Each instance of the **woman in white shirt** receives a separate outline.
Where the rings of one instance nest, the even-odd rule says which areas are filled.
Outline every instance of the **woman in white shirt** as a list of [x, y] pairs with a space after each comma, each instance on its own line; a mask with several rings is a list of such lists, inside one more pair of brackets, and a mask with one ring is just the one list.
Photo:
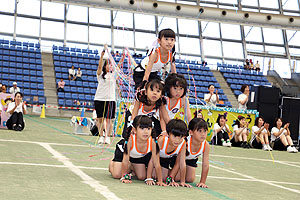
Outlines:
[[[97, 73], [98, 84], [96, 92], [94, 99], [94, 104], [97, 115], [97, 125], [99, 132], [100, 138], [99, 143], [111, 143], [109, 138], [113, 130], [113, 119], [115, 118], [116, 104], [116, 80], [114, 76], [116, 71], [113, 71], [112, 67], [109, 62], [109, 60], [103, 59], [105, 53], [105, 49], [107, 49], [106, 45], [105, 48], [102, 52], [100, 58]], [[124, 54], [118, 65], [119, 68], [124, 59]], [[103, 131], [104, 129], [105, 131], [104, 137], [102, 137]], [[103, 123], [105, 118], [105, 123]]]
[[23, 94], [19, 92], [18, 91], [15, 95], [14, 102], [9, 103], [7, 110], [8, 113], [12, 115], [10, 117], [7, 121], [6, 125], [8, 129], [17, 131], [21, 131], [23, 130], [25, 126], [23, 118], [23, 114], [27, 114], [26, 106], [26, 102], [22, 100], [23, 98]]
[[219, 115], [217, 119], [217, 121], [214, 125], [213, 131], [214, 135], [213, 137], [213, 141], [216, 141], [216, 144], [219, 145], [230, 147], [231, 147], [231, 145], [228, 133], [230, 133], [230, 131], [229, 127], [226, 123], [227, 120], [225, 115]]
[[249, 144], [247, 142], [247, 138], [249, 134], [249, 132], [248, 125], [249, 125], [244, 116], [239, 115], [235, 122], [235, 124], [233, 127], [233, 136], [230, 142], [232, 143], [232, 146], [247, 148], [250, 148]]
[[[276, 118], [275, 121], [274, 126], [271, 130], [271, 142], [274, 143], [273, 149], [283, 150], [286, 149], [287, 151], [288, 152], [293, 153], [297, 153], [298, 151], [294, 146], [292, 139], [291, 139], [289, 127], [290, 123], [286, 123], [282, 128], [282, 124], [283, 126], [282, 118]], [[283, 145], [284, 147], [281, 146]]]
[[219, 101], [218, 91], [217, 89], [215, 95], [214, 92], [215, 88], [214, 85], [210, 84], [208, 87], [209, 93], [207, 94], [205, 94], [204, 99], [207, 104], [207, 105], [211, 106], [216, 107], [216, 104], [220, 102]]
[[238, 97], [238, 108], [244, 110], [248, 109], [247, 108], [247, 104], [249, 96], [249, 86], [247, 85], [242, 85], [241, 89], [242, 95], [241, 93]]
[[255, 125], [252, 128], [252, 137], [250, 141], [251, 146], [254, 148], [261, 149], [261, 148], [266, 151], [270, 150], [271, 152], [272, 150], [272, 149], [269, 144], [269, 139], [268, 137], [270, 136], [269, 125], [268, 123], [264, 123], [264, 119], [261, 117], [257, 117], [255, 121]]
[[81, 75], [82, 77], [82, 72], [80, 68], [81, 67], [79, 67], [76, 73], [76, 79], [74, 80], [78, 81], [82, 81]]

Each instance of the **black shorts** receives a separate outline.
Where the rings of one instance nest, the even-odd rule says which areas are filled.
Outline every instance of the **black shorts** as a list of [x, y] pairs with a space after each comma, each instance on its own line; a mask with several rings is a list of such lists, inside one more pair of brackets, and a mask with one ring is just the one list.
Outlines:
[[103, 118], [114, 119], [115, 117], [116, 106], [116, 102], [114, 101], [96, 101], [98, 100], [94, 101], [95, 109], [97, 114], [97, 118]]
[[134, 158], [130, 157], [130, 159], [129, 159], [131, 163], [138, 164], [143, 164], [147, 167], [151, 158], [152, 154], [152, 152], [149, 152], [149, 153], [144, 156], [145, 157], [138, 158]]
[[262, 144], [261, 143], [256, 140], [258, 139], [254, 139], [251, 144], [252, 147], [257, 149], [261, 149], [262, 148]]
[[235, 140], [233, 136], [232, 139], [229, 141], [231, 142], [233, 147], [241, 147], [241, 144], [243, 143], [239, 142], [235, 142]]
[[287, 149], [287, 147], [283, 145], [283, 144], [280, 139], [281, 138], [276, 138], [276, 140], [271, 143], [275, 143], [273, 145], [273, 150], [275, 150], [286, 151]]
[[122, 139], [116, 144], [116, 148], [114, 153], [114, 157], [112, 161], [117, 162], [122, 162], [123, 158], [124, 148], [125, 141], [126, 140]]
[[[137, 89], [140, 85], [142, 82], [144, 77], [145, 71], [134, 71], [133, 78], [133, 79], [135, 83], [135, 89]], [[150, 81], [154, 79], [162, 80], [161, 79], [161, 78], [158, 74], [158, 72], [151, 72], [149, 76], [148, 81]]]
[[176, 160], [177, 156], [174, 156], [170, 158], [161, 158], [160, 156], [160, 163], [161, 167], [163, 167], [167, 169], [172, 169], [174, 167]]
[[196, 169], [197, 165], [198, 158], [195, 159], [187, 160], [186, 161], [186, 165], [188, 166], [195, 167]]

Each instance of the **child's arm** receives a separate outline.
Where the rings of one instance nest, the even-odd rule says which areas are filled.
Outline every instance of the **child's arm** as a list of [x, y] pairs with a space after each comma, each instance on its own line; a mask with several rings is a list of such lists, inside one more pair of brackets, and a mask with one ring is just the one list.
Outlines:
[[175, 63], [171, 63], [171, 73], [176, 73], [176, 67]]
[[139, 101], [135, 101], [134, 103], [134, 107], [132, 111], [132, 115], [131, 118], [133, 121], [136, 116], [137, 116], [140, 105], [140, 102]]
[[209, 154], [210, 148], [208, 142], [206, 142], [206, 145], [205, 150], [203, 154], [202, 161], [202, 169], [200, 181], [196, 186], [198, 187], [207, 188], [209, 187], [206, 185], [205, 184], [207, 177], [209, 169]]
[[122, 163], [122, 170], [120, 171], [122, 171], [121, 175], [122, 173], [122, 178], [120, 179], [122, 182], [123, 183], [132, 183], [130, 175], [129, 176], [128, 171], [129, 161], [130, 151], [132, 144], [131, 139], [128, 140], [127, 149], [127, 155], [124, 151]]
[[150, 55], [148, 64], [146, 68], [145, 75], [144, 73], [143, 82], [144, 80], [148, 81], [152, 68], [154, 63], [157, 58], [157, 53], [155, 50], [154, 53]]
[[162, 105], [161, 107], [160, 105], [159, 111], [160, 119], [160, 123], [162, 132], [159, 134], [167, 135], [166, 129], [166, 125], [169, 121], [170, 119], [168, 114], [164, 105]]
[[[151, 160], [153, 160], [152, 166], [153, 168], [153, 163], [156, 171], [157, 181], [157, 185], [162, 186], [167, 186], [164, 182], [163, 184], [162, 177], [162, 172], [159, 160], [159, 155], [156, 151], [156, 144], [154, 140], [152, 142], [152, 156]], [[150, 177], [149, 178], [151, 177], [152, 173], [152, 168], [149, 175], [151, 175], [149, 176], [148, 175], [148, 170], [147, 173], [147, 178]]]
[[178, 156], [180, 157], [180, 186], [184, 187], [188, 187], [191, 188], [192, 186], [186, 183], [185, 184], [186, 176], [186, 160], [185, 162], [186, 155], [185, 157], [186, 153], [186, 143], [185, 143], [181, 151]]
[[189, 123], [192, 119], [192, 114], [191, 113], [189, 101], [187, 97], [183, 97], [184, 99], [183, 104], [184, 102], [184, 107], [186, 107], [185, 110], [185, 112], [188, 112], [186, 113], [188, 120]]

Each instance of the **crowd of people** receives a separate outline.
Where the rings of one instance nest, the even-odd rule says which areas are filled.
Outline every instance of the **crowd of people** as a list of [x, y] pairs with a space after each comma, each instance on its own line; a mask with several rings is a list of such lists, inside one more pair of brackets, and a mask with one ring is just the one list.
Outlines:
[[247, 59], [245, 60], [244, 69], [247, 70], [254, 70], [258, 72], [261, 70], [260, 65], [258, 60], [254, 66], [254, 64], [252, 60], [253, 59]]

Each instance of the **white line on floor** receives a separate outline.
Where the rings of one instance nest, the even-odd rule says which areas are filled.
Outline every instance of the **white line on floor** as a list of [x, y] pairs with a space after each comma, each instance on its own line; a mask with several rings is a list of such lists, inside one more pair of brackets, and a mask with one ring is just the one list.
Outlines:
[[276, 187], [286, 190], [296, 193], [300, 194], [300, 191], [298, 190], [289, 188], [284, 186], [278, 185], [274, 183], [272, 183], [268, 181], [254, 178], [254, 177], [247, 175], [237, 172], [227, 169], [226, 169], [212, 165], [209, 166], [223, 171], [224, 171], [238, 175], [255, 181], [263, 183]]
[[97, 181], [85, 173], [79, 168], [72, 163], [69, 159], [57, 151], [52, 148], [49, 144], [41, 143], [39, 144], [51, 153], [51, 154], [61, 162], [71, 171], [82, 179], [84, 183], [89, 185], [93, 188], [94, 188], [96, 192], [100, 193], [102, 195], [107, 199], [111, 199], [118, 200], [121, 198], [119, 198], [112, 192], [107, 188], [107, 186], [102, 185]]
[[[252, 158], [248, 157], [242, 157], [234, 156], [220, 155], [212, 154], [209, 156], [216, 157], [231, 158], [237, 159], [252, 160], [258, 161], [273, 162], [273, 160], [269, 159]], [[300, 166], [296, 165], [292, 165], [288, 163], [291, 163], [300, 164], [300, 162], [283, 161], [275, 160], [274, 160], [274, 162], [282, 164], [291, 166], [300, 168]]]
[[[50, 167], [59, 168], [67, 168], [67, 166], [63, 165], [55, 165], [47, 164], [31, 163], [27, 163], [9, 162], [0, 162], [0, 166], [1, 164], [6, 165], [15, 165], [32, 166]], [[208, 178], [220, 179], [227, 180], [245, 181], [254, 182], [261, 182], [256, 179], [240, 178], [224, 177], [212, 176], [208, 176]], [[90, 167], [80, 166], [76, 166], [81, 169], [86, 169], [99, 170], [108, 171], [108, 168]], [[296, 185], [300, 186], [300, 183], [287, 182], [271, 181], [265, 181], [268, 182], [278, 184]], [[199, 175], [195, 175], [199, 177], [201, 176]]]
[[76, 144], [72, 144], [56, 143], [40, 142], [34, 141], [30, 141], [16, 140], [12, 140], [0, 139], [0, 142], [14, 142], [23, 143], [38, 144], [42, 144], [40, 143], [52, 145], [63, 146], [81, 147], [100, 148], [116, 148], [114, 147], [98, 146], [90, 145], [88, 144], [84, 145]]

